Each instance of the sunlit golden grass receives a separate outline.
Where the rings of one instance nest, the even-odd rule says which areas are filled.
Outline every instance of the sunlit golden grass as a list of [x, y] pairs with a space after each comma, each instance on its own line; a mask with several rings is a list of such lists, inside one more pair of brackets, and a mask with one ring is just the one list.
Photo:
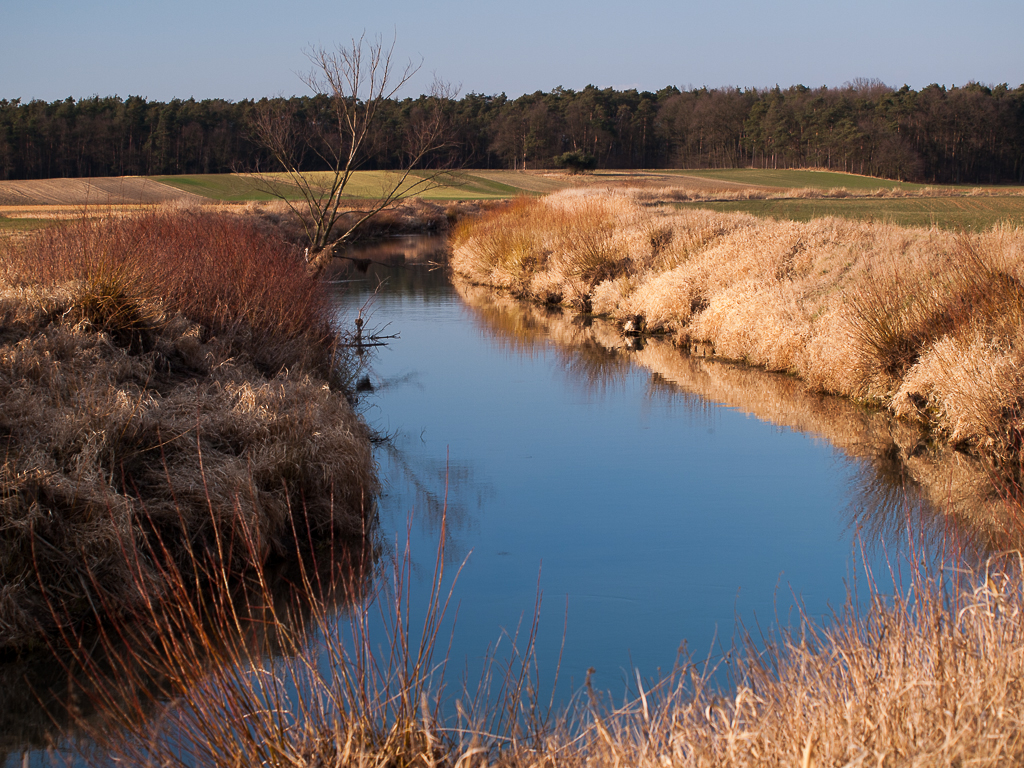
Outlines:
[[1022, 229], [1003, 226], [972, 235], [829, 218], [800, 223], [694, 210], [682, 212], [640, 206], [629, 190], [599, 193], [577, 190], [515, 203], [514, 213], [495, 212], [463, 224], [453, 236], [453, 270], [471, 281], [506, 289], [521, 297], [592, 311], [623, 322], [641, 315], [649, 331], [670, 334], [679, 344], [708, 343], [718, 356], [797, 375], [812, 389], [863, 399], [924, 423], [952, 442], [1003, 456], [1018, 455], [1021, 444], [1021, 321], [1024, 317]]
[[[233, 218], [192, 210], [122, 219], [81, 220], [42, 232], [22, 244], [6, 244], [0, 272], [0, 429], [4, 458], [0, 483], [0, 648], [30, 644], [62, 623], [76, 623], [101, 604], [130, 613], [164, 588], [150, 552], [155, 538], [180, 557], [190, 547], [243, 570], [254, 551], [260, 559], [287, 551], [297, 529], [319, 536], [362, 537], [372, 523], [376, 479], [367, 429], [347, 401], [345, 355], [332, 326], [332, 310], [324, 287], [307, 276], [300, 254], [287, 244]], [[233, 534], [241, 525], [255, 542], [250, 553]]]
[[[779, 627], [755, 640], [741, 631], [726, 660], [731, 683], [714, 683], [715, 668], [685, 654], [661, 679], [637, 679], [615, 694], [587, 688], [561, 708], [548, 709], [533, 659], [533, 630], [524, 633], [508, 659], [494, 658], [480, 685], [446, 685], [446, 619], [455, 595], [444, 590], [443, 531], [426, 606], [410, 606], [411, 561], [407, 547], [395, 546], [390, 565], [377, 576], [372, 604], [358, 590], [345, 618], [331, 611], [316, 567], [299, 569], [303, 608], [273, 600], [258, 569], [246, 595], [217, 595], [197, 601], [191, 588], [154, 606], [146, 630], [123, 629], [104, 635], [101, 644], [127, 657], [110, 681], [145, 670], [146, 678], [123, 688], [103, 687], [107, 674], [90, 663], [96, 649], [78, 648], [82, 674], [88, 677], [100, 728], [81, 727], [98, 743], [81, 745], [94, 762], [165, 766], [433, 766], [455, 768], [486, 766], [683, 766], [1016, 765], [1024, 756], [1024, 586], [1017, 561], [993, 562], [978, 573], [930, 572], [915, 562], [894, 596], [880, 594], [870, 574], [829, 621], [821, 623], [800, 615], [792, 627]], [[274, 643], [251, 642], [253, 633]]]

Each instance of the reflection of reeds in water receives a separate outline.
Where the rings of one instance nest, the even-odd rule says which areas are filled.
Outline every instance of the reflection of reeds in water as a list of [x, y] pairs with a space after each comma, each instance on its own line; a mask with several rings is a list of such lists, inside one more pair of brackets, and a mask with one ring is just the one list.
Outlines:
[[482, 329], [490, 334], [498, 348], [529, 356], [551, 351], [559, 355], [562, 366], [573, 382], [584, 386], [587, 391], [595, 394], [621, 381], [629, 370], [629, 363], [595, 338], [596, 329], [589, 321], [577, 316], [567, 315], [555, 308], [521, 302], [456, 278], [453, 282], [459, 294], [476, 316], [482, 320]]
[[143, 624], [104, 626], [90, 649], [72, 635], [66, 635], [69, 669], [91, 709], [86, 715], [73, 707], [67, 715], [81, 741], [73, 746], [91, 762], [165, 766], [475, 766], [507, 748], [524, 755], [541, 742], [551, 722], [530, 673], [537, 623], [506, 638], [512, 645], [501, 658], [491, 653], [477, 685], [467, 683], [453, 714], [446, 710], [446, 639], [451, 593], [446, 591], [446, 521], [441, 519], [435, 564], [425, 605], [409, 604], [414, 567], [408, 544], [393, 547], [391, 561], [374, 567], [375, 550], [331, 559], [329, 550], [310, 551], [291, 568], [287, 590], [278, 591], [266, 566], [251, 570], [246, 590], [224, 588], [234, 580], [217, 567], [202, 574], [210, 589], [197, 591], [190, 575], [174, 568], [164, 576], [173, 589], [153, 605]]
[[1024, 312], [1023, 230], [1003, 226], [972, 235], [827, 218], [798, 223], [699, 210], [650, 209], [639, 204], [638, 193], [569, 190], [460, 223], [453, 233], [452, 269], [467, 280], [512, 292], [515, 296], [594, 312], [621, 321], [640, 315], [650, 331], [663, 331], [682, 341], [707, 343], [718, 356], [799, 376], [814, 389], [870, 401], [900, 416], [927, 424], [939, 438], [1011, 461], [1023, 454], [1022, 396], [1024, 359], [1020, 337]]
[[856, 462], [848, 509], [851, 525], [862, 529], [867, 538], [898, 541], [906, 536], [908, 515], [923, 525], [921, 532], [937, 547], [967, 544], [976, 552], [1004, 551], [1020, 546], [1021, 524], [1011, 482], [1001, 480], [990, 464], [931, 441], [922, 426], [896, 421], [881, 410], [863, 406], [847, 399], [809, 391], [804, 383], [793, 377], [728, 362], [686, 355], [670, 342], [659, 338], [645, 339], [642, 348], [631, 347], [616, 324], [596, 319], [585, 324], [572, 315], [515, 300], [455, 278], [454, 284], [461, 297], [496, 337], [520, 350], [551, 343], [563, 348], [566, 359], [603, 359], [600, 366], [570, 362], [564, 367], [592, 390], [601, 387], [596, 381], [609, 370], [615, 376], [625, 375], [631, 360], [652, 372], [651, 391], [661, 397], [684, 397], [688, 408], [700, 403], [716, 403], [741, 410], [764, 421], [825, 439]]
[[[887, 601], [868, 578], [869, 601], [852, 600], [823, 627], [801, 615], [795, 629], [778, 628], [758, 644], [742, 634], [726, 660], [735, 684], [724, 690], [711, 683], [711, 669], [685, 656], [660, 679], [630, 682], [626, 702], [618, 706], [591, 687], [560, 710], [546, 706], [531, 656], [537, 621], [517, 639], [523, 650], [485, 674], [479, 687], [461, 688], [452, 714], [446, 714], [444, 618], [452, 599], [444, 592], [444, 524], [426, 606], [409, 605], [410, 555], [406, 547], [377, 578], [376, 606], [380, 608], [383, 635], [374, 634], [361, 589], [341, 593], [356, 598], [344, 623], [326, 609], [314, 570], [299, 568], [300, 607], [274, 599], [265, 570], [258, 573], [250, 599], [186, 598], [159, 606], [146, 630], [103, 635], [128, 648], [128, 678], [143, 683], [109, 693], [103, 686], [86, 687], [97, 700], [112, 707], [99, 719], [78, 721], [97, 744], [83, 749], [91, 760], [133, 765], [190, 766], [435, 766], [439, 768], [481, 768], [485, 766], [634, 766], [943, 765], [1014, 765], [1024, 756], [1024, 740], [1018, 727], [1024, 708], [1024, 621], [1024, 585], [1016, 562], [994, 565], [978, 579], [931, 577], [915, 559], [909, 586]], [[155, 685], [174, 706], [153, 708], [146, 686]]]
[[[183, 676], [175, 667], [188, 662], [195, 674], [214, 675], [218, 667], [235, 663], [239, 658], [272, 660], [293, 651], [294, 636], [318, 611], [340, 616], [369, 593], [378, 547], [367, 540], [304, 550], [301, 555], [268, 563], [241, 575], [203, 573], [199, 588], [186, 573], [164, 559], [166, 590], [152, 598], [144, 610], [129, 618], [103, 615], [101, 607], [89, 623], [77, 623], [50, 640], [46, 648], [13, 657], [0, 666], [0, 755], [49, 748], [64, 749], [73, 744], [92, 750], [91, 739], [129, 739], [149, 729], [173, 701], [182, 695]], [[183, 658], [172, 662], [170, 654], [181, 654]], [[191, 577], [207, 569], [197, 568]]]

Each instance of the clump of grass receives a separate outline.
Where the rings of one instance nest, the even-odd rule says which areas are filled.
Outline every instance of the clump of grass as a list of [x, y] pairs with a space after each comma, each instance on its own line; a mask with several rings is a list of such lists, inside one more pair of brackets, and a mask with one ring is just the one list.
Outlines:
[[451, 236], [452, 246], [459, 259], [459, 269], [475, 281], [501, 287], [519, 296], [537, 298], [548, 303], [559, 303], [589, 311], [594, 288], [600, 283], [630, 273], [633, 268], [632, 240], [645, 238], [650, 252], [664, 247], [664, 232], [655, 237], [651, 232], [636, 234], [622, 223], [636, 223], [645, 218], [637, 206], [622, 208], [622, 198], [607, 199], [571, 190], [542, 200], [521, 198], [506, 207], [458, 225]]
[[[0, 433], [5, 459], [0, 475], [0, 647], [26, 646], [55, 631], [58, 622], [78, 622], [100, 603], [131, 613], [165, 587], [150, 554], [155, 539], [181, 559], [192, 549], [239, 569], [290, 549], [297, 529], [313, 537], [363, 537], [372, 527], [376, 477], [366, 428], [349, 403], [339, 339], [331, 328], [331, 308], [323, 287], [306, 274], [301, 258], [290, 246], [228, 216], [181, 211], [110, 220], [82, 220], [45, 232], [7, 252], [0, 287]], [[247, 549], [233, 533], [242, 526], [257, 544]]]
[[[702, 211], [640, 208], [630, 191], [573, 190], [518, 204], [514, 216], [497, 210], [465, 223], [453, 243], [452, 270], [470, 281], [511, 290], [520, 298], [559, 302], [625, 322], [641, 316], [648, 332], [670, 334], [684, 349], [697, 342], [721, 357], [798, 375], [813, 389], [860, 399], [885, 407], [901, 416], [922, 420], [956, 444], [1006, 458], [1021, 456], [1022, 406], [1020, 341], [1024, 231], [1006, 226], [972, 235], [829, 218], [800, 223]], [[536, 254], [525, 269], [516, 258], [503, 263], [512, 241], [516, 252]], [[480, 267], [483, 252], [488, 264], [501, 264], [500, 270]]]
[[239, 217], [188, 210], [166, 211], [116, 219], [80, 219], [44, 231], [15, 251], [7, 269], [7, 281], [14, 285], [80, 285], [80, 306], [87, 316], [107, 306], [105, 322], [117, 322], [118, 316], [110, 302], [120, 293], [143, 305], [158, 300], [164, 312], [178, 313], [234, 344], [270, 375], [285, 368], [328, 374], [332, 353], [331, 309], [321, 284], [305, 275], [301, 257], [292, 246]]
[[629, 706], [593, 714], [593, 730], [583, 751], [590, 765], [829, 765], [1012, 765], [1024, 757], [1024, 741], [1019, 726], [1024, 697], [1015, 681], [1022, 672], [1020, 658], [1022, 593], [1016, 564], [1006, 570], [994, 569], [973, 582], [916, 575], [911, 587], [887, 600], [875, 592], [865, 613], [849, 606], [825, 627], [803, 619], [793, 634], [783, 634], [762, 652], [748, 645], [735, 655], [736, 690], [724, 696], [710, 687], [686, 665]]

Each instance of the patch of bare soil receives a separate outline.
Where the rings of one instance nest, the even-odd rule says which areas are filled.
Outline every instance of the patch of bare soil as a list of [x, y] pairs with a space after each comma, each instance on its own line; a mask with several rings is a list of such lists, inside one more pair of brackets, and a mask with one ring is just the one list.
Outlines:
[[144, 177], [102, 177], [98, 178], [76, 178], [12, 181], [0, 181], [0, 206], [61, 205], [139, 205], [163, 203], [181, 200], [196, 203], [205, 202], [204, 198]]

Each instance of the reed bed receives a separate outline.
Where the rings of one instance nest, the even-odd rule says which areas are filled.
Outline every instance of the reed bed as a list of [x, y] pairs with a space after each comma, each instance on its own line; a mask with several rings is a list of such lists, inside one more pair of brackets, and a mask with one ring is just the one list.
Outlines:
[[[210, 560], [226, 560], [237, 570], [295, 547], [295, 530], [316, 541], [326, 537], [362, 537], [372, 525], [372, 499], [377, 487], [368, 431], [347, 400], [348, 371], [323, 287], [306, 275], [302, 259], [291, 246], [234, 217], [187, 210], [146, 214], [132, 218], [82, 219], [41, 232], [22, 244], [6, 244], [0, 272], [0, 431], [4, 454], [0, 485], [0, 648], [25, 647], [104, 610], [132, 614], [165, 588], [152, 554], [156, 541], [180, 559], [193, 550]], [[242, 525], [257, 543], [244, 548], [234, 532]]]
[[1007, 460], [1021, 457], [1024, 354], [1020, 336], [1024, 317], [1024, 230], [1005, 226], [972, 235], [830, 218], [801, 223], [698, 210], [680, 212], [643, 206], [632, 193], [571, 190], [536, 200], [518, 200], [509, 209], [462, 222], [453, 233], [452, 269], [466, 280], [506, 290], [518, 297], [641, 324], [646, 332], [666, 334], [686, 349], [697, 342], [717, 356], [799, 376], [813, 390], [842, 395], [884, 407], [903, 418], [919, 422], [952, 444]]
[[[93, 762], [160, 766], [431, 766], [449, 768], [488, 766], [875, 766], [1016, 765], [1024, 756], [1024, 610], [1024, 587], [1018, 561], [992, 562], [976, 574], [927, 572], [913, 552], [906, 586], [889, 598], [878, 593], [868, 573], [863, 600], [854, 591], [848, 604], [824, 624], [805, 618], [756, 642], [742, 633], [724, 661], [735, 684], [725, 689], [712, 684], [713, 665], [683, 655], [664, 679], [635, 681], [618, 703], [589, 685], [564, 707], [550, 708], [542, 695], [532, 652], [536, 624], [516, 640], [508, 657], [495, 657], [478, 684], [447, 685], [446, 618], [455, 597], [445, 589], [444, 536], [442, 531], [427, 605], [410, 605], [411, 558], [407, 546], [396, 545], [369, 592], [356, 590], [341, 620], [323, 600], [322, 568], [300, 568], [302, 610], [269, 598], [258, 574], [247, 597], [196, 599], [191, 588], [156, 606], [145, 631], [121, 630], [104, 638], [131, 659], [117, 670], [150, 670], [144, 684], [128, 686], [134, 697], [96, 681], [87, 687], [104, 716], [101, 730], [86, 730], [96, 741], [79, 745]], [[97, 672], [82, 647], [80, 668], [86, 676]], [[247, 639], [255, 632], [273, 639], [273, 647]]]

